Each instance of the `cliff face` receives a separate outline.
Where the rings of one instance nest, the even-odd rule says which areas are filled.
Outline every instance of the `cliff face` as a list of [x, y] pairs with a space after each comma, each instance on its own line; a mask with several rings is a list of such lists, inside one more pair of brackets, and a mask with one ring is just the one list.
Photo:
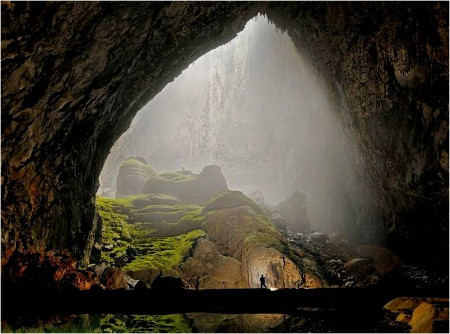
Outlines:
[[220, 165], [231, 189], [237, 189], [247, 193], [256, 189], [262, 192], [268, 203], [279, 203], [298, 188], [305, 192], [313, 229], [328, 231], [342, 226], [345, 221], [350, 227], [357, 212], [350, 207], [345, 184], [354, 182], [350, 176], [354, 174], [348, 158], [348, 146], [334, 108], [329, 102], [327, 87], [317, 76], [314, 70], [298, 53], [290, 37], [278, 29], [262, 15], [248, 22], [244, 30], [233, 40], [198, 59], [139, 112], [128, 129], [114, 145], [104, 165], [100, 179], [100, 194], [106, 189], [114, 187], [114, 179], [124, 155], [143, 155], [157, 170], [179, 169], [183, 166], [198, 172], [204, 165], [215, 164]]
[[134, 114], [181, 71], [202, 54], [232, 38], [255, 13], [254, 4], [210, 3], [138, 3], [134, 4], [92, 3], [68, 3], [2, 3], [2, 145], [2, 261], [6, 262], [15, 249], [22, 252], [41, 250], [45, 248], [66, 248], [87, 262], [95, 233], [94, 214], [94, 197], [98, 184], [98, 177], [109, 149], [121, 133], [127, 129]]
[[[448, 3], [430, 2], [425, 4], [389, 3], [342, 3], [306, 4], [300, 8], [293, 4], [274, 5], [269, 11], [269, 15], [279, 27], [285, 28], [300, 52], [308, 58], [326, 79], [334, 92], [344, 126], [361, 153], [352, 153], [355, 165], [367, 168], [357, 168], [359, 184], [370, 184], [375, 191], [374, 197], [370, 199], [380, 210], [379, 223], [387, 234], [387, 245], [409, 258], [414, 258], [424, 263], [448, 261], [448, 233], [448, 21]], [[347, 192], [356, 206], [367, 198], [357, 187]], [[360, 232], [371, 228], [361, 220]]]
[[[45, 249], [69, 249], [86, 263], [98, 229], [93, 198], [98, 186], [98, 177], [109, 150], [114, 142], [129, 125], [136, 112], [193, 61], [209, 50], [231, 39], [260, 8], [291, 37], [297, 48], [328, 81], [349, 137], [359, 145], [352, 155], [358, 168], [357, 182], [347, 193], [362, 213], [368, 200], [376, 204], [380, 227], [387, 232], [388, 244], [417, 261], [436, 265], [448, 263], [448, 112], [448, 3], [242, 3], [133, 3], [57, 2], [53, 3], [2, 3], [2, 263], [6, 262], [14, 251], [25, 252]], [[360, 219], [355, 230], [369, 234], [376, 226]], [[367, 195], [364, 186], [368, 182], [376, 191], [375, 196]]]

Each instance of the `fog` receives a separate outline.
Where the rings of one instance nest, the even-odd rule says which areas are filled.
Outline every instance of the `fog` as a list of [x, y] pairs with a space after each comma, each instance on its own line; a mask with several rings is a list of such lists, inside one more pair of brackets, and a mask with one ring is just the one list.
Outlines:
[[291, 194], [295, 189], [305, 193], [312, 229], [328, 231], [354, 218], [348, 196], [348, 182], [353, 172], [348, 161], [348, 146], [333, 105], [329, 100], [326, 87], [306, 60], [299, 55], [289, 37], [277, 29], [263, 17], [258, 17], [248, 22], [244, 30], [231, 42], [212, 51], [197, 60], [142, 109], [136, 116], [129, 129], [115, 144], [106, 162], [100, 178], [100, 193], [115, 188], [115, 180], [120, 165], [128, 156], [141, 156], [160, 173], [179, 170], [183, 167], [198, 174], [205, 165], [215, 164], [220, 166], [230, 189], [240, 190], [247, 194], [253, 190], [261, 191], [267, 203], [277, 204]]

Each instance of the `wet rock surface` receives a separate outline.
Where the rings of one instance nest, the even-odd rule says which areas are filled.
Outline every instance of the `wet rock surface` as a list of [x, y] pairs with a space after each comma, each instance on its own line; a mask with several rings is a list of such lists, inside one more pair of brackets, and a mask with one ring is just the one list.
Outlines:
[[326, 278], [332, 287], [362, 287], [375, 286], [382, 283], [379, 279], [383, 279], [387, 282], [393, 282], [389, 285], [391, 288], [403, 286], [399, 281], [394, 282], [389, 279], [389, 274], [394, 273], [397, 268], [399, 271], [403, 263], [399, 257], [387, 249], [377, 246], [357, 244], [347, 242], [330, 240], [326, 234], [320, 233], [320, 238], [317, 238], [317, 232], [303, 234], [290, 232], [287, 237], [290, 243], [299, 247], [306, 254], [316, 261], [318, 266], [322, 269]]
[[424, 298], [398, 297], [385, 305], [383, 308], [391, 312], [396, 316], [395, 320], [396, 322], [405, 324], [408, 326], [411, 333], [443, 333], [448, 332], [449, 324], [449, 298]]

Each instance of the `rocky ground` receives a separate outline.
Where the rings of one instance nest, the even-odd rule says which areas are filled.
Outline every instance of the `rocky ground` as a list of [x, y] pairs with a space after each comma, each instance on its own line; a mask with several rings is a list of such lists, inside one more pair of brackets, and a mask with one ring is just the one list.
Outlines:
[[[132, 168], [124, 168], [119, 185], [131, 192], [131, 196], [120, 198], [97, 198], [97, 209], [102, 219], [102, 240], [95, 245], [91, 265], [82, 268], [68, 252], [47, 252], [40, 254], [15, 254], [15, 260], [3, 268], [12, 283], [27, 283], [37, 287], [84, 290], [99, 289], [141, 289], [156, 288], [221, 289], [259, 287], [259, 276], [264, 273], [268, 288], [356, 288], [408, 286], [412, 288], [431, 287], [443, 288], [448, 284], [448, 276], [413, 267], [407, 267], [397, 255], [383, 247], [352, 243], [342, 234], [328, 235], [324, 233], [305, 231], [304, 217], [300, 218], [303, 232], [294, 232], [295, 219], [285, 220], [286, 206], [274, 207], [265, 206], [263, 199], [254, 201], [239, 191], [226, 190], [226, 182], [218, 167], [214, 166], [197, 175], [184, 171], [151, 176], [146, 163], [142, 161], [132, 161]], [[382, 325], [394, 332], [414, 328], [438, 331], [442, 329], [448, 316], [448, 298], [433, 300], [417, 299], [391, 305], [381, 314], [374, 315], [374, 324], [363, 330], [379, 330]], [[181, 323], [190, 328], [199, 328], [206, 331], [213, 327], [217, 330], [250, 328], [257, 331], [298, 329], [317, 331], [344, 328], [342, 321], [327, 312], [325, 323], [320, 319], [298, 316], [262, 317], [269, 320], [255, 327], [258, 321], [245, 315], [228, 317], [216, 316], [205, 323], [205, 317], [187, 316]], [[146, 187], [159, 190], [142, 194], [127, 185], [144, 174], [148, 178]], [[187, 189], [198, 192], [197, 200], [186, 202], [183, 198]], [[116, 319], [102, 318], [103, 327], [112, 329], [117, 327]], [[215, 190], [219, 190], [206, 201], [201, 199]]]

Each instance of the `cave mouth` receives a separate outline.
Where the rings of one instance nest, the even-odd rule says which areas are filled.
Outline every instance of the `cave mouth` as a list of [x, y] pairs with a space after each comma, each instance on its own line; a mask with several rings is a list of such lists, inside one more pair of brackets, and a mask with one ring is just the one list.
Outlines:
[[[376, 241], [384, 239], [381, 231], [362, 232], [353, 227], [365, 216], [369, 216], [368, 209], [360, 213], [352, 209], [347, 189], [367, 187], [368, 198], [372, 192], [368, 185], [356, 185], [356, 167], [350, 162], [351, 144], [345, 137], [341, 122], [337, 117], [336, 108], [324, 83], [306, 60], [297, 51], [291, 39], [265, 17], [260, 15], [251, 19], [232, 41], [211, 51], [198, 59], [136, 114], [129, 128], [114, 144], [100, 174], [98, 195], [110, 197], [116, 193], [116, 182], [121, 164], [130, 157], [141, 157], [158, 173], [185, 169], [199, 173], [206, 165], [217, 165], [221, 167], [229, 188], [262, 196], [262, 201], [273, 206], [283, 201], [295, 191], [302, 191], [306, 196], [305, 204], [308, 211], [311, 230], [329, 233], [354, 233], [354, 239]], [[117, 191], [116, 197], [140, 194], [145, 182], [145, 176], [133, 191]], [[375, 225], [372, 220], [366, 218], [366, 225]]]
[[[375, 211], [356, 209], [364, 218], [380, 215], [376, 223], [386, 234], [386, 245], [415, 267], [407, 266], [389, 276], [395, 288], [404, 287], [448, 287], [448, 3], [437, 2], [409, 3], [342, 3], [338, 2], [266, 3], [231, 2], [227, 3], [122, 3], [88, 2], [20, 3], [3, 2], [2, 9], [2, 285], [22, 279], [47, 286], [59, 278], [64, 278], [64, 284], [87, 288], [95, 282], [94, 274], [76, 269], [76, 259], [83, 265], [88, 264], [95, 244], [101, 236], [102, 224], [94, 205], [99, 176], [109, 150], [117, 139], [128, 127], [134, 115], [184, 69], [208, 51], [231, 40], [257, 12], [266, 13], [273, 22], [290, 36], [297, 50], [309, 60], [328, 85], [340, 119], [358, 148], [352, 155], [358, 170], [367, 172], [363, 179], [372, 186], [373, 194], [357, 188], [347, 191], [353, 204], [368, 195]], [[237, 201], [249, 209], [224, 208], [233, 214], [257, 218], [251, 204], [240, 193], [228, 192], [198, 214], [216, 215], [215, 205]], [[274, 259], [270, 268], [274, 278], [281, 268], [291, 268], [296, 259], [279, 256], [284, 249], [282, 243], [265, 255]], [[364, 272], [376, 270], [377, 261], [363, 260], [352, 264]], [[297, 282], [299, 273], [285, 269], [284, 281]], [[219, 258], [209, 239], [198, 245]], [[356, 228], [370, 232], [371, 225], [364, 219], [357, 221]], [[262, 244], [275, 242], [274, 238], [258, 235], [252, 240]], [[208, 221], [212, 232], [227, 214]], [[231, 261], [228, 267], [237, 272], [240, 264]], [[321, 282], [304, 276], [305, 283], [316, 284]], [[13, 302], [16, 290], [5, 289]], [[120, 271], [108, 271], [108, 277], [118, 277]], [[172, 243], [192, 241], [192, 235]], [[322, 235], [315, 235], [318, 239], [297, 242], [320, 242]], [[375, 250], [367, 247], [359, 250], [360, 254]], [[448, 298], [448, 293], [440, 289], [437, 294]], [[428, 269], [439, 270], [438, 276], [433, 276]]]

